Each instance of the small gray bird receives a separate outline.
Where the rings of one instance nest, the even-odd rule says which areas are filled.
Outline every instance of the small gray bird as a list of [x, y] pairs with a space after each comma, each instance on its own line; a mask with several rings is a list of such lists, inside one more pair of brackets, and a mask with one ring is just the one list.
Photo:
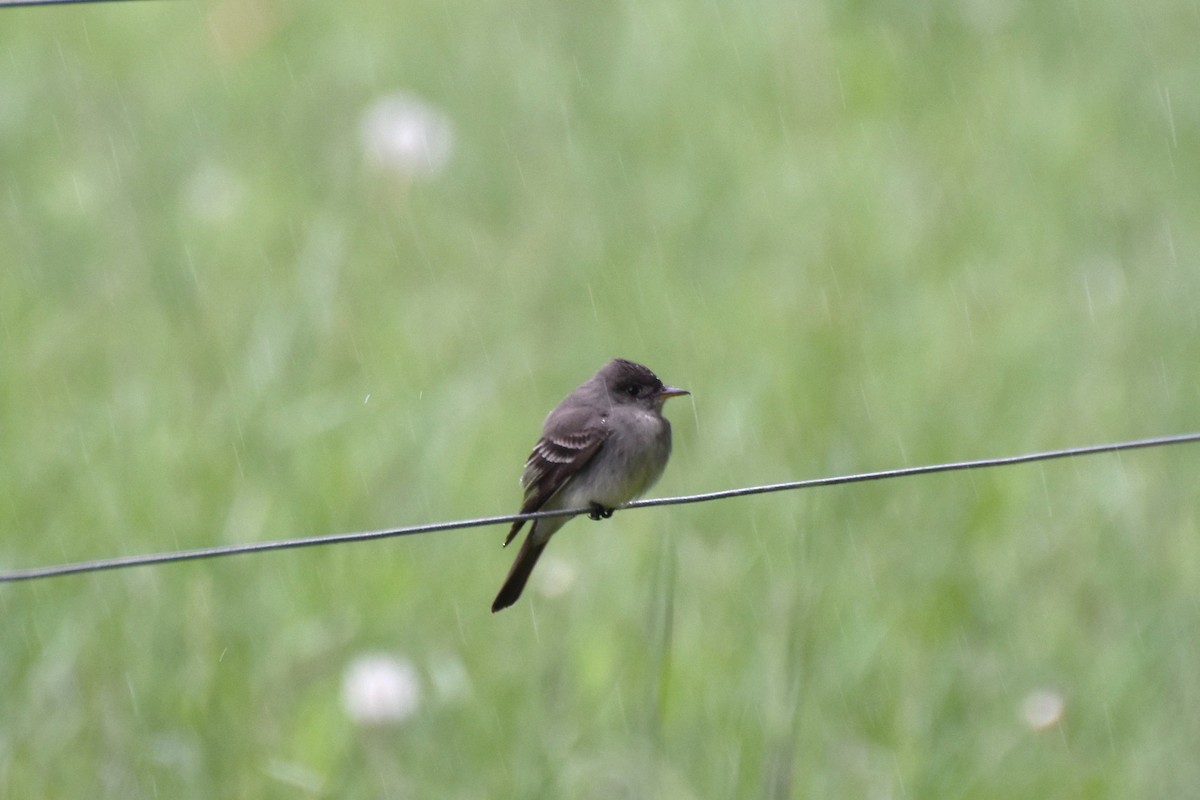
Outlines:
[[[662, 475], [671, 452], [671, 425], [661, 412], [666, 399], [690, 393], [686, 390], [664, 385], [652, 371], [640, 364], [615, 358], [561, 401], [546, 418], [541, 437], [527, 460], [520, 482], [526, 491], [520, 513], [589, 507], [591, 519], [608, 518], [616, 507], [633, 500], [649, 489]], [[549, 539], [572, 517], [562, 516], [534, 520], [508, 575], [492, 606], [493, 613], [515, 604]], [[505, 547], [517, 536], [525, 521], [516, 521], [505, 539]]]

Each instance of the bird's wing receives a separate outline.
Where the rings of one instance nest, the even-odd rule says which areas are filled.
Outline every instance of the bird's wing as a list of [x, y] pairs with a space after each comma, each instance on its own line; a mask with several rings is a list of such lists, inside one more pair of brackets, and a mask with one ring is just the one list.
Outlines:
[[[558, 434], [547, 432], [537, 443], [527, 460], [521, 481], [525, 489], [525, 497], [520, 513], [524, 514], [540, 509], [570, 481], [597, 453], [608, 435], [608, 429], [599, 427], [592, 427], [577, 432]], [[505, 540], [506, 547], [517, 534], [525, 521], [516, 521]]]

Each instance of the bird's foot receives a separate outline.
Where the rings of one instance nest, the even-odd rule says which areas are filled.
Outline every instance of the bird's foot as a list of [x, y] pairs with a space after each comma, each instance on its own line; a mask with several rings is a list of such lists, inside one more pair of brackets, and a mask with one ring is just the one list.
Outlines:
[[595, 520], [607, 519], [611, 517], [614, 510], [603, 506], [598, 503], [591, 503], [588, 515], [590, 519]]

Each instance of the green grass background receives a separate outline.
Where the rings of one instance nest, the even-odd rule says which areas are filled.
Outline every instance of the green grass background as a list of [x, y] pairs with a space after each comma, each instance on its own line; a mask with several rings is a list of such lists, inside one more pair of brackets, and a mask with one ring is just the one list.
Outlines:
[[[0, 564], [7, 567], [410, 524], [515, 511], [520, 467], [548, 408], [611, 356], [635, 358], [695, 395], [670, 405], [677, 450], [657, 495], [1110, 441], [1200, 428], [1200, 12], [1194, 2], [771, 2], [224, 2], [0, 10]], [[13, 798], [572, 797], [1130, 798], [1195, 796], [1200, 782], [1200, 450], [1183, 447], [621, 514], [602, 524], [574, 521], [549, 551], [575, 582], [559, 597], [535, 589], [508, 613], [488, 613], [511, 557], [497, 528], [0, 586], [0, 795]], [[402, 89], [439, 106], [456, 125], [455, 157], [437, 178], [404, 184], [363, 156], [359, 120], [379, 97]], [[339, 701], [345, 667], [369, 651], [410, 660], [420, 677], [420, 709], [396, 725], [362, 726]], [[1062, 695], [1060, 724], [1036, 731], [1020, 715], [1025, 697], [1042, 688]], [[212, 214], [195, 197], [214, 173], [233, 187]]]

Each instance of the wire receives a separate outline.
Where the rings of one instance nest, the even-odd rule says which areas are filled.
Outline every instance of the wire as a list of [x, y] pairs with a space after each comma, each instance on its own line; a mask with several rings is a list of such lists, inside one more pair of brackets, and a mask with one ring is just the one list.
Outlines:
[[[0, 572], [0, 584], [125, 568], [343, 543], [364, 541], [510, 523], [516, 521], [590, 513], [590, 509], [566, 509], [442, 522], [391, 529], [355, 532], [245, 544], [223, 545], [190, 550], [110, 558], [12, 570]], [[1188, 443], [1200, 442], [1200, 432], [1086, 446], [1004, 457], [921, 466], [762, 485], [688, 495], [635, 501], [620, 507], [621, 510], [696, 503], [784, 491], [804, 489], [948, 472], [996, 467]]]
[[45, 6], [54, 5], [66, 5], [121, 2], [131, 2], [134, 0], [0, 0], [0, 8], [13, 7]]

